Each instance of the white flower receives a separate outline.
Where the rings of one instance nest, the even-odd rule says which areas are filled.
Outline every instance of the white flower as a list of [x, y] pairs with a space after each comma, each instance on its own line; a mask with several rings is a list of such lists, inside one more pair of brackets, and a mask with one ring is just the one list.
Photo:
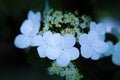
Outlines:
[[62, 36], [61, 35], [57, 33], [53, 34], [49, 31], [48, 31], [44, 33], [43, 36], [43, 40], [41, 40], [43, 44], [38, 47], [37, 50], [40, 57], [43, 57], [41, 58], [47, 57], [52, 60], [57, 59], [60, 55], [60, 49], [58, 47], [59, 44]]
[[20, 28], [21, 33], [27, 36], [32, 36], [36, 35], [39, 31], [40, 25], [41, 16], [40, 12], [35, 13], [35, 14], [31, 11], [29, 11], [28, 15], [28, 19], [25, 20], [22, 24]]
[[114, 49], [114, 53], [112, 55], [112, 62], [117, 65], [120, 66], [120, 40], [116, 45], [115, 43]]
[[114, 52], [114, 46], [112, 42], [110, 41], [105, 42], [109, 45], [109, 50], [108, 48], [107, 52], [103, 53], [101, 57], [106, 57], [112, 55]]
[[94, 22], [90, 22], [90, 30], [93, 30], [97, 32], [103, 41], [105, 38], [105, 33], [107, 32], [106, 27], [103, 23], [99, 23], [97, 24]]
[[22, 24], [20, 28], [20, 30], [22, 34], [21, 34], [17, 36], [16, 37], [14, 43], [16, 47], [21, 48], [26, 48], [30, 46], [39, 46], [37, 45], [36, 44], [36, 43], [40, 43], [41, 42], [37, 41], [39, 37], [40, 40], [42, 38], [38, 35], [36, 34], [39, 32], [40, 24], [41, 17], [40, 12], [38, 12], [35, 14], [31, 11], [29, 11], [28, 15], [28, 19], [25, 20]]
[[70, 34], [65, 34], [67, 35], [62, 36], [58, 33], [52, 34], [52, 33], [48, 31], [49, 32], [45, 32], [43, 35], [44, 40], [44, 44], [38, 47], [37, 49], [40, 57], [45, 58], [43, 57], [48, 57], [49, 59], [54, 60], [56, 59], [56, 63], [61, 66], [63, 67], [68, 65], [71, 60], [74, 60], [78, 58], [79, 56], [79, 50], [77, 48], [73, 47], [75, 44], [76, 40], [74, 36]]
[[63, 36], [60, 43], [60, 47], [61, 55], [56, 59], [56, 63], [61, 66], [63, 67], [68, 65], [71, 60], [74, 60], [78, 58], [79, 56], [79, 50], [76, 48], [72, 46], [74, 46], [76, 41], [75, 37], [71, 34], [67, 34]]
[[101, 54], [106, 52], [108, 50], [109, 46], [106, 44], [108, 43], [106, 43], [100, 39], [98, 33], [97, 32], [92, 30], [93, 31], [91, 31], [87, 34], [81, 34], [79, 38], [79, 42], [81, 46], [81, 55], [85, 58], [91, 58], [93, 60], [98, 60], [101, 56]]

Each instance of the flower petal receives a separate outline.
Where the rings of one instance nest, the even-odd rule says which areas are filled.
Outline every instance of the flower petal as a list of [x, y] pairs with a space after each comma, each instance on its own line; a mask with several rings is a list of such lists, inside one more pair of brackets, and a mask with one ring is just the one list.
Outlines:
[[101, 35], [105, 35], [105, 34], [107, 30], [106, 31], [106, 26], [102, 23], [100, 23], [96, 25], [96, 31]]
[[91, 58], [92, 60], [96, 60], [100, 59], [101, 55], [101, 54], [94, 52], [93, 51]]
[[20, 28], [21, 33], [27, 36], [30, 36], [31, 32], [32, 32], [34, 24], [33, 26], [33, 23], [29, 20], [25, 20], [22, 24]]
[[108, 51], [101, 55], [105, 56], [109, 56], [113, 54], [114, 52], [114, 46], [112, 42], [110, 41], [105, 42], [109, 45], [109, 49], [107, 50]]
[[33, 11], [31, 9], [28, 13], [28, 19], [32, 20], [34, 15], [35, 15]]
[[41, 14], [38, 10], [38, 13], [37, 11], [35, 15], [37, 20], [40, 21], [41, 21]]
[[59, 57], [61, 53], [60, 49], [59, 49], [55, 47], [54, 48], [52, 47], [48, 47], [46, 50], [46, 55], [49, 59], [53, 60], [58, 58]]
[[100, 39], [97, 32], [93, 30], [90, 30], [88, 34], [88, 39], [92, 44], [95, 40]]
[[40, 12], [34, 13], [31, 9], [28, 13], [28, 19], [34, 21], [40, 21], [41, 20], [41, 16]]
[[80, 54], [79, 55], [79, 50], [77, 48], [73, 47], [74, 48], [66, 49], [65, 48], [65, 52], [66, 52], [71, 56], [71, 60], [74, 60], [78, 58]]
[[93, 50], [92, 48], [87, 45], [82, 45], [81, 48], [81, 55], [85, 58], [90, 58], [92, 54]]
[[47, 46], [39, 46], [37, 49], [39, 56], [42, 58], [46, 57], [45, 51]]
[[50, 44], [55, 47], [56, 46], [59, 44], [60, 44], [60, 43], [62, 36], [58, 33], [53, 34], [49, 39], [48, 39]]
[[118, 53], [113, 53], [112, 58], [112, 62], [115, 64], [120, 66], [120, 52], [116, 52]]
[[120, 54], [120, 41], [117, 43], [116, 43], [114, 47], [115, 53], [119, 52]]
[[38, 46], [46, 44], [45, 43], [41, 35], [36, 35], [30, 38], [31, 40], [31, 46]]
[[38, 34], [40, 27], [40, 23], [36, 23], [36, 25], [35, 23], [33, 27], [32, 25], [33, 29], [31, 33], [30, 36], [34, 36], [34, 35]]
[[75, 37], [71, 34], [65, 34], [62, 38], [62, 44], [63, 48], [70, 48], [74, 46], [76, 41]]
[[93, 47], [96, 52], [100, 53], [104, 53], [109, 49], [109, 45], [103, 41], [99, 40], [98, 40], [94, 42]]
[[53, 35], [51, 31], [46, 31], [48, 32], [44, 32], [43, 34], [43, 38], [45, 41], [49, 41], [47, 40]]
[[115, 51], [112, 55], [112, 59], [113, 63], [120, 66], [120, 43], [119, 41], [116, 45], [115, 43], [114, 49]]
[[71, 59], [70, 55], [64, 52], [62, 52], [60, 56], [58, 56], [60, 57], [56, 59], [56, 63], [61, 66], [64, 67], [68, 65], [69, 64]]
[[91, 23], [90, 21], [90, 30], [95, 30], [96, 24], [96, 23], [92, 21]]
[[14, 43], [16, 47], [21, 48], [26, 48], [30, 46], [30, 39], [26, 36], [21, 34], [17, 36], [16, 37]]
[[79, 44], [82, 45], [86, 44], [90, 44], [90, 41], [88, 39], [87, 34], [81, 34], [79, 38]]

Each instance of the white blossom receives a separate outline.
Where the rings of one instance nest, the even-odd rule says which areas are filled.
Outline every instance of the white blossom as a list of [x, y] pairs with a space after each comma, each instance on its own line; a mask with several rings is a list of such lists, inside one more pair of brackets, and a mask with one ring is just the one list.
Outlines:
[[112, 62], [117, 65], [120, 66], [120, 40], [119, 42], [115, 44], [114, 49], [114, 53], [112, 55]]
[[47, 57], [52, 60], [56, 60], [56, 63], [61, 66], [63, 67], [68, 65], [71, 60], [74, 60], [78, 58], [79, 56], [79, 50], [77, 48], [73, 47], [75, 45], [76, 41], [75, 37], [71, 34], [66, 34], [63, 36], [62, 36], [58, 33], [51, 34], [53, 33], [49, 32], [45, 32], [43, 35], [44, 40], [44, 44], [39, 46], [37, 49], [40, 57]]
[[[31, 11], [29, 11], [28, 15], [28, 19], [25, 20], [22, 24], [20, 28], [20, 30], [22, 34], [18, 35], [15, 39], [14, 43], [16, 47], [21, 48], [26, 48], [30, 46], [37, 46], [36, 43], [37, 43], [35, 39], [42, 38], [36, 34], [39, 32], [40, 24], [41, 17], [40, 12], [35, 13], [35, 14]], [[39, 41], [38, 43], [40, 43]]]
[[109, 46], [106, 44], [108, 43], [106, 43], [100, 39], [98, 33], [95, 31], [93, 30], [91, 31], [87, 34], [81, 34], [79, 38], [79, 42], [81, 46], [80, 50], [81, 48], [81, 55], [85, 58], [90, 58], [94, 60], [98, 60], [101, 56], [102, 53], [104, 53], [108, 50]]

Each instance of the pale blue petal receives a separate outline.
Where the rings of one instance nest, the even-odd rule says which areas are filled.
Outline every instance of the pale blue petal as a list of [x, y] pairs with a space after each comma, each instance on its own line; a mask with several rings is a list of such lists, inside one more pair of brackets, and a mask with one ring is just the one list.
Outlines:
[[[120, 66], [120, 52], [115, 53], [117, 52], [113, 53], [112, 58], [112, 62], [117, 65]], [[120, 47], [119, 46], [119, 48], [120, 48]]]
[[28, 13], [28, 19], [34, 21], [32, 22], [39, 21], [41, 20], [41, 16], [40, 12], [38, 12], [34, 13], [34, 12], [30, 10]]
[[32, 21], [30, 20], [25, 20], [21, 26], [20, 29], [21, 33], [27, 36], [32, 36], [36, 35], [39, 31], [40, 26], [38, 26], [34, 25]]
[[115, 53], [119, 52], [120, 54], [120, 41], [117, 43], [116, 43], [114, 47]]
[[20, 29], [21, 33], [27, 36], [32, 36], [36, 35], [39, 31], [40, 26], [40, 22], [41, 21], [37, 20], [40, 16], [39, 17], [40, 13], [36, 13], [36, 15], [31, 11], [29, 11], [28, 15], [28, 19], [23, 22]]
[[28, 19], [32, 20], [33, 18], [33, 16], [35, 16], [34, 12], [31, 10], [28, 12]]
[[110, 41], [105, 42], [109, 45], [109, 50], [108, 48], [107, 52], [104, 53], [103, 56], [109, 56], [113, 54], [114, 52], [114, 46], [112, 42]]
[[21, 48], [26, 48], [30, 46], [30, 39], [26, 36], [21, 34], [17, 36], [16, 37], [14, 43], [16, 47]]
[[85, 58], [90, 58], [92, 54], [93, 50], [89, 45], [82, 45], [81, 48], [81, 55]]
[[81, 34], [79, 37], [79, 44], [81, 45], [90, 44], [90, 40], [89, 42], [87, 34]]
[[52, 48], [54, 47], [49, 47], [45, 50], [47, 51], [45, 52], [47, 57], [52, 60], [53, 60], [57, 59], [60, 55], [61, 54], [61, 50], [58, 48], [56, 47]]
[[91, 58], [92, 60], [96, 60], [100, 59], [101, 55], [101, 54], [94, 52], [93, 51]]
[[95, 51], [99, 53], [103, 53], [107, 52], [108, 48], [109, 50], [109, 45], [103, 41], [99, 40], [98, 40], [94, 42], [93, 47]]
[[43, 37], [40, 35], [36, 35], [30, 38], [31, 42], [31, 46], [38, 46], [46, 44], [45, 43]]
[[100, 39], [97, 32], [93, 30], [90, 30], [88, 34], [88, 39], [92, 44], [95, 40]]
[[25, 20], [22, 24], [20, 28], [21, 33], [27, 36], [30, 36], [32, 31], [33, 31], [33, 28], [34, 24], [29, 20]]
[[31, 33], [30, 36], [34, 36], [34, 35], [38, 34], [40, 27], [40, 23], [36, 24], [35, 26], [35, 23], [33, 27], [32, 25], [33, 29]]
[[45, 58], [46, 56], [45, 49], [46, 51], [47, 46], [40, 46], [37, 48], [38, 54], [41, 58]]
[[79, 55], [79, 50], [77, 48], [73, 47], [69, 49], [65, 49], [65, 53], [66, 52], [71, 56], [71, 60], [74, 60], [78, 58], [80, 54]]
[[116, 45], [115, 43], [114, 49], [115, 51], [112, 55], [112, 59], [113, 63], [119, 66], [120, 66], [120, 43], [119, 41]]
[[60, 56], [58, 56], [60, 57], [56, 59], [56, 63], [60, 66], [63, 67], [67, 66], [70, 62], [71, 58], [70, 55], [64, 52], [62, 52]]
[[62, 37], [59, 33], [56, 33], [52, 35], [48, 40], [51, 46], [55, 46], [54, 47], [59, 45], [61, 41]]
[[104, 41], [105, 39], [105, 35], [99, 35], [100, 39]]
[[53, 35], [51, 31], [46, 31], [48, 32], [44, 32], [43, 34], [43, 38], [45, 41], [49, 41], [47, 40]]
[[63, 48], [70, 48], [74, 46], [76, 41], [75, 37], [71, 34], [65, 34], [62, 38], [62, 43], [61, 41]]
[[28, 20], [32, 22], [33, 24], [32, 28], [33, 26], [33, 32], [32, 30], [31, 35], [33, 34], [33, 35], [38, 33], [39, 31], [40, 25], [41, 27], [40, 22], [41, 16], [40, 12], [38, 12], [34, 14], [34, 12], [30, 10], [28, 14]]
[[35, 16], [36, 18], [36, 20], [41, 21], [41, 13], [40, 12], [36, 12]]
[[107, 30], [106, 31], [106, 26], [102, 23], [100, 23], [96, 25], [96, 31], [101, 35], [105, 35], [105, 34]]
[[90, 21], [90, 30], [95, 30], [96, 27], [96, 23], [92, 21], [91, 23]]

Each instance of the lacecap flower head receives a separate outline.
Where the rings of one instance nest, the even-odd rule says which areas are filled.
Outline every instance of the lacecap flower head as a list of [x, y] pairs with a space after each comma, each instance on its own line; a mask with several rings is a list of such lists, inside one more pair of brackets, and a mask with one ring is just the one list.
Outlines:
[[[95, 60], [99, 60], [101, 58], [105, 57], [112, 56], [112, 62], [117, 65], [120, 66], [120, 51], [119, 49], [120, 45], [120, 41], [118, 41], [114, 46], [113, 42], [106, 39], [107, 28], [105, 24], [101, 23], [97, 23], [93, 21], [91, 21], [91, 18], [87, 16], [84, 15], [80, 16], [71, 12], [62, 11], [60, 10], [56, 10], [52, 9], [48, 10], [50, 8], [46, 8], [45, 13], [43, 13], [43, 17], [41, 17], [41, 13], [39, 12], [34, 13], [34, 12], [30, 10], [28, 13], [28, 16], [26, 20], [24, 20], [20, 28], [20, 30], [21, 34], [17, 35], [14, 41], [15, 46], [22, 49], [30, 47], [37, 47], [37, 51], [40, 58], [47, 58], [54, 61], [53, 62], [52, 67], [48, 68], [48, 70], [51, 74], [55, 74], [60, 75], [66, 77], [66, 80], [75, 80], [73, 79], [79, 80], [80, 78], [78, 71], [74, 65], [71, 63], [75, 60], [81, 58], [78, 56], [82, 55], [81, 56], [87, 59]], [[116, 35], [119, 39], [120, 39], [118, 35]]]

